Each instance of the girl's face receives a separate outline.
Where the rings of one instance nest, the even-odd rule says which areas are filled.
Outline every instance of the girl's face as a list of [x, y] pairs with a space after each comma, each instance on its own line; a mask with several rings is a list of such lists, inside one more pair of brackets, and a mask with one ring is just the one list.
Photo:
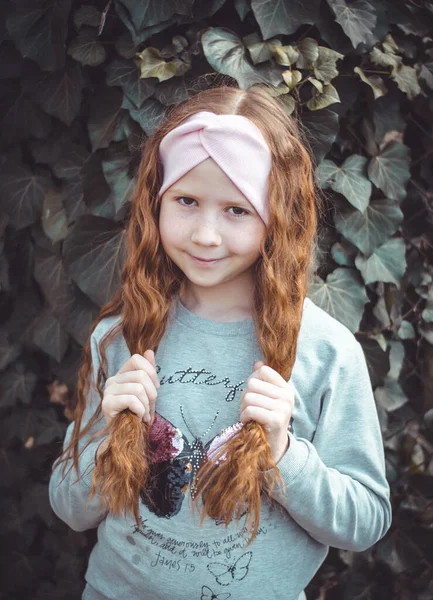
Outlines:
[[209, 288], [230, 282], [245, 282], [248, 275], [252, 278], [252, 267], [259, 257], [261, 244], [266, 235], [266, 227], [253, 206], [213, 160], [209, 157], [173, 184], [162, 196], [159, 224], [160, 234], [163, 247], [166, 253], [183, 272], [191, 284]]

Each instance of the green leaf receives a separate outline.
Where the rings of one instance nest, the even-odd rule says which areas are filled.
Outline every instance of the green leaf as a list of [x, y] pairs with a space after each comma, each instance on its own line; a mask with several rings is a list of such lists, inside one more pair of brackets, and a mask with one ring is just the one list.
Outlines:
[[124, 244], [124, 230], [117, 224], [110, 220], [85, 214], [79, 218], [73, 226], [63, 243], [63, 258], [69, 274], [84, 294], [98, 306], [102, 306], [111, 300], [120, 285], [120, 277], [126, 256], [126, 250]]
[[359, 275], [355, 269], [342, 268], [338, 268], [327, 276], [326, 283], [316, 274], [310, 288], [309, 296], [313, 302], [333, 317], [342, 323], [353, 333], [357, 333], [363, 314], [365, 305], [369, 300], [363, 284], [359, 279]]
[[282, 73], [282, 75], [283, 79], [287, 86], [289, 90], [291, 90], [296, 87], [297, 84], [301, 81], [302, 77], [302, 75], [300, 71], [296, 70], [287, 70]]
[[34, 373], [25, 371], [21, 361], [16, 361], [14, 367], [2, 373], [0, 379], [0, 407], [4, 408], [18, 405], [18, 401], [23, 404], [29, 405], [38, 379]]
[[137, 109], [127, 97], [124, 97], [122, 107], [128, 110], [130, 115], [141, 127], [148, 137], [154, 131], [155, 127], [161, 123], [165, 115], [165, 109], [163, 105], [153, 98], [146, 100], [142, 105], [140, 109]]
[[418, 82], [416, 70], [412, 67], [403, 64], [399, 64], [398, 66], [393, 68], [391, 73], [391, 77], [397, 84], [400, 90], [406, 94], [411, 101], [422, 92]]
[[39, 64], [42, 70], [54, 71], [63, 67], [65, 62], [65, 55], [64, 50], [67, 33], [68, 17], [71, 5], [71, 0], [57, 0], [53, 3], [46, 0], [15, 0], [10, 3], [11, 10], [6, 22], [6, 27], [16, 46], [24, 57], [30, 58]]
[[365, 255], [369, 255], [377, 248], [385, 243], [396, 231], [403, 220], [403, 214], [396, 202], [386, 198], [371, 201], [364, 213], [348, 207], [335, 214], [334, 219], [335, 225], [338, 231], [347, 239], [352, 243]]
[[379, 98], [387, 93], [387, 89], [381, 77], [377, 76], [373, 76], [367, 77], [360, 67], [354, 67], [354, 72], [358, 74], [362, 81], [368, 85], [369, 85], [373, 92], [375, 99]]
[[311, 110], [319, 110], [327, 107], [332, 104], [341, 102], [337, 90], [332, 84], [328, 84], [323, 87], [323, 93], [321, 93], [316, 89], [313, 90], [313, 95], [311, 99], [307, 101], [306, 106]]
[[90, 116], [88, 122], [89, 135], [91, 140], [93, 151], [102, 148], [108, 147], [111, 141], [115, 140], [119, 141], [119, 134], [123, 125], [124, 111], [122, 107], [123, 94], [116, 88], [111, 89], [105, 89], [99, 94], [92, 96]]
[[300, 55], [298, 50], [293, 46], [289, 45], [283, 46], [278, 44], [274, 44], [271, 49], [277, 64], [284, 66], [290, 66], [295, 63], [298, 59]]
[[206, 59], [211, 66], [218, 72], [227, 75], [236, 79], [241, 89], [245, 89], [249, 87], [254, 83], [259, 82], [259, 77], [253, 66], [249, 63], [246, 50], [240, 38], [233, 32], [224, 28], [216, 27], [205, 30], [201, 37], [201, 41]]
[[[140, 108], [144, 101], [152, 96], [156, 87], [156, 78], [141, 78], [139, 69], [134, 61], [122, 59], [115, 59], [106, 67], [107, 79], [107, 85], [112, 86], [120, 86], [124, 92], [137, 108]], [[180, 83], [176, 82], [177, 86]]]
[[427, 322], [432, 323], [433, 321], [433, 300], [429, 299], [426, 306], [422, 312], [422, 318]]
[[339, 123], [338, 114], [330, 109], [323, 109], [315, 112], [308, 111], [304, 111], [302, 115], [302, 121], [308, 141], [311, 146], [316, 157], [317, 165], [321, 162], [324, 156], [327, 154], [336, 138], [339, 128]]
[[342, 242], [337, 242], [332, 246], [331, 250], [331, 254], [334, 261], [339, 265], [345, 267], [354, 267], [355, 265], [354, 261], [357, 251], [356, 247], [351, 244], [343, 238]]
[[78, 113], [81, 104], [84, 82], [80, 65], [71, 61], [64, 69], [51, 73], [45, 72], [23, 81], [23, 86], [27, 93], [43, 108], [45, 112], [58, 118], [67, 125], [70, 125]]
[[336, 21], [340, 24], [344, 32], [350, 39], [354, 48], [363, 43], [370, 45], [374, 44], [377, 40], [373, 33], [376, 23], [377, 18], [372, 4], [365, 0], [354, 0], [347, 4], [345, 0], [326, 0], [336, 16]]
[[54, 188], [49, 189], [45, 196], [43, 206], [41, 224], [44, 232], [51, 241], [54, 244], [66, 237], [68, 226], [63, 202], [64, 198], [62, 190]]
[[32, 137], [43, 139], [49, 135], [52, 123], [50, 117], [47, 115], [24, 94], [21, 91], [18, 86], [13, 85], [10, 89], [4, 90], [4, 96], [1, 101], [0, 108], [0, 134], [5, 143], [14, 143]]
[[264, 42], [261, 38], [260, 33], [255, 32], [246, 36], [242, 40], [244, 44], [247, 48], [249, 52], [252, 61], [254, 65], [270, 60], [273, 55], [272, 48], [274, 44], [275, 40], [271, 40], [268, 42]]
[[371, 193], [371, 184], [366, 175], [365, 167], [367, 162], [366, 158], [355, 154], [348, 157], [340, 167], [339, 167], [329, 160], [325, 160], [318, 166], [318, 176], [320, 181], [326, 183], [335, 191], [341, 194], [356, 208], [363, 213], [368, 205]]
[[301, 40], [296, 44], [296, 48], [299, 52], [299, 58], [298, 56], [296, 67], [302, 69], [306, 69], [310, 68], [313, 63], [318, 59], [319, 55], [318, 42], [312, 38], [306, 37]]
[[97, 308], [79, 289], [72, 280], [66, 269], [62, 258], [48, 251], [36, 246], [34, 265], [34, 276], [43, 294], [51, 309], [67, 332], [82, 346], [87, 342], [87, 334], [93, 321], [97, 315]]
[[179, 0], [172, 2], [166, 0], [156, 3], [151, 0], [115, 0], [115, 5], [118, 12], [122, 18], [125, 11], [119, 10], [123, 7], [126, 11], [130, 22], [134, 28], [135, 32], [139, 33], [145, 29], [162, 23], [169, 20], [176, 15], [183, 15], [190, 16], [193, 3], [193, 0]]
[[367, 257], [360, 255], [355, 259], [356, 266], [360, 271], [366, 284], [372, 283], [377, 281], [394, 283], [399, 289], [401, 280], [406, 270], [406, 261], [405, 254], [406, 248], [403, 238], [393, 238], [374, 250], [372, 254]]
[[[184, 78], [175, 78], [162, 83], [157, 86], [154, 92], [154, 98], [164, 105], [167, 106], [180, 103], [189, 98], [189, 87]], [[151, 80], [143, 80], [147, 82]]]
[[409, 162], [409, 149], [404, 145], [397, 142], [390, 142], [379, 154], [371, 159], [368, 168], [368, 174], [370, 179], [388, 198], [402, 201], [406, 196], [406, 191], [405, 186], [410, 177]]
[[101, 13], [96, 7], [91, 5], [87, 6], [82, 4], [74, 13], [73, 19], [76, 29], [79, 30], [83, 26], [99, 27], [101, 19]]
[[106, 55], [106, 51], [103, 45], [98, 42], [97, 31], [89, 27], [83, 27], [77, 37], [73, 38], [69, 44], [67, 52], [74, 59], [84, 66], [96, 66], [104, 62]]
[[319, 14], [320, 0], [310, 0], [308, 3], [301, 0], [292, 0], [290, 3], [285, 0], [252, 0], [251, 5], [254, 15], [260, 27], [263, 38], [266, 40], [275, 35], [280, 34], [288, 35], [296, 32], [299, 27], [306, 24], [315, 24]]
[[420, 70], [419, 75], [420, 79], [423, 79], [430, 89], [433, 89], [433, 47], [425, 51], [426, 56], [427, 55], [428, 59], [425, 63], [420, 66]]
[[378, 387], [374, 390], [374, 395], [376, 402], [388, 412], [394, 411], [402, 407], [408, 402], [408, 398], [397, 381], [388, 377], [385, 381], [384, 386]]
[[41, 216], [45, 195], [52, 184], [49, 175], [44, 173], [38, 174], [32, 171], [26, 166], [22, 166], [7, 159], [2, 166], [0, 177], [0, 191], [3, 210], [9, 215], [10, 223], [16, 230], [22, 229], [36, 222]]
[[344, 55], [334, 51], [326, 47], [320, 46], [318, 48], [318, 56], [313, 66], [316, 78], [322, 80], [325, 84], [329, 84], [331, 80], [335, 78], [339, 73], [336, 67], [336, 61], [344, 58]]
[[402, 62], [402, 58], [399, 56], [392, 53], [383, 52], [383, 51], [376, 47], [371, 50], [370, 54], [370, 58], [373, 63], [379, 66], [392, 67], [399, 66]]
[[411, 323], [405, 320], [404, 319], [401, 323], [397, 333], [399, 338], [403, 340], [410, 339], [415, 339], [416, 336], [415, 331]]
[[242, 22], [245, 18], [251, 9], [250, 4], [248, 0], [234, 0], [234, 5], [239, 16]]
[[163, 60], [158, 49], [149, 47], [137, 54], [139, 62], [139, 66], [142, 78], [156, 77], [161, 82], [176, 76], [176, 67], [174, 61], [167, 62]]
[[127, 145], [123, 144], [113, 144], [106, 150], [102, 166], [103, 172], [106, 180], [112, 190], [114, 197], [114, 201], [117, 213], [130, 200], [135, 187], [135, 180], [129, 174], [129, 167], [131, 160], [131, 156], [127, 149]]

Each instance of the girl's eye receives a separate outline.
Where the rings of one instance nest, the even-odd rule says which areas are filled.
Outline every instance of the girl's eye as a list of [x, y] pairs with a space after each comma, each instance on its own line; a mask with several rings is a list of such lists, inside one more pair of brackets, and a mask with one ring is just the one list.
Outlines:
[[232, 212], [233, 216], [240, 217], [250, 214], [248, 212], [240, 207], [233, 206], [228, 210], [240, 211], [242, 212], [237, 212], [233, 213]]
[[191, 206], [193, 205], [189, 203], [183, 204], [185, 203], [179, 201], [184, 200], [195, 202], [195, 200], [191, 198], [187, 197], [177, 197], [176, 200], [178, 202], [183, 206]]

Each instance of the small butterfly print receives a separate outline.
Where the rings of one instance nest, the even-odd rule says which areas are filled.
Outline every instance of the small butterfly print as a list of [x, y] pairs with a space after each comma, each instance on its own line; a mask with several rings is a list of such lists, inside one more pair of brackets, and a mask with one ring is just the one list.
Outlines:
[[234, 581], [240, 581], [244, 579], [248, 573], [249, 567], [252, 557], [252, 552], [247, 552], [242, 555], [231, 565], [218, 562], [214, 562], [207, 565], [208, 570], [215, 576], [217, 583], [223, 586], [227, 586]]
[[207, 586], [203, 586], [202, 588], [202, 592], [200, 600], [227, 600], [231, 597], [231, 593], [226, 593], [216, 594]]

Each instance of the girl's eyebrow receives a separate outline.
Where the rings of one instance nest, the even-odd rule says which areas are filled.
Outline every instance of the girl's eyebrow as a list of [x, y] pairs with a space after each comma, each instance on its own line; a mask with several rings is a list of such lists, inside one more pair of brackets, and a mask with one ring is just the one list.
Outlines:
[[[194, 198], [194, 199], [199, 197], [199, 196], [190, 192], [186, 192], [179, 189], [172, 189], [171, 192], [172, 193], [176, 195]], [[224, 204], [229, 203], [231, 202], [238, 205], [242, 205], [246, 207], [248, 207], [247, 202], [243, 199], [236, 199], [231, 201], [227, 200], [223, 200], [219, 203]]]

